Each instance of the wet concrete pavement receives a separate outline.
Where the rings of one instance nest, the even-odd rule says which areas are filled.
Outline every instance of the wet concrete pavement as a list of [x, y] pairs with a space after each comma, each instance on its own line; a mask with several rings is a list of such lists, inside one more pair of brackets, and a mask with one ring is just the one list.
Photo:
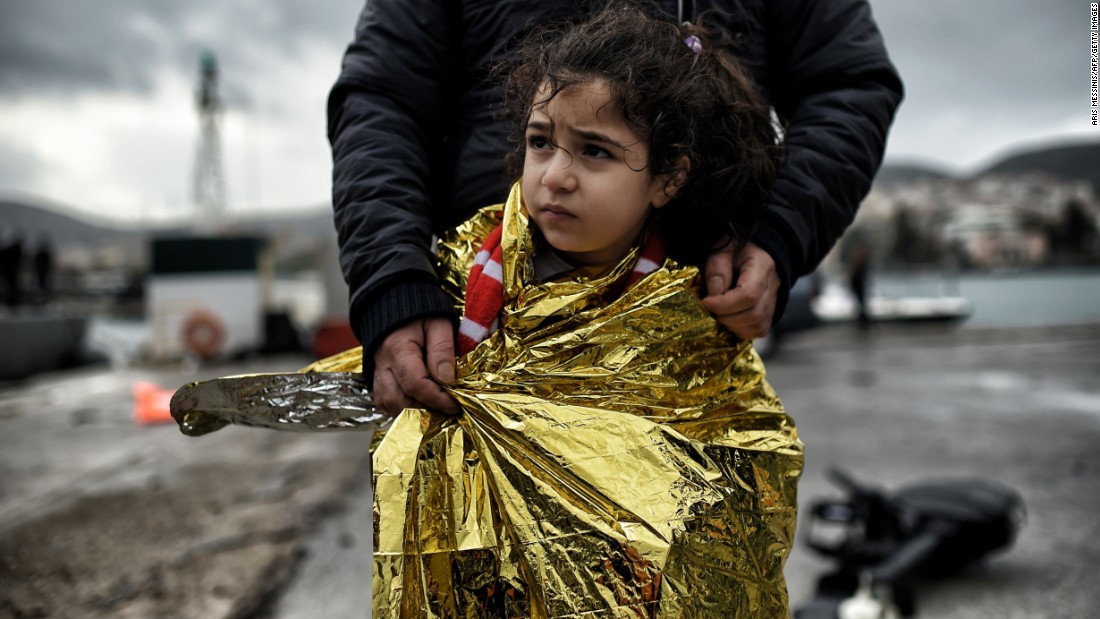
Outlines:
[[[141, 379], [167, 386], [223, 374], [292, 370], [308, 360], [284, 357], [186, 372], [178, 368], [110, 370], [87, 369], [0, 386], [0, 583], [0, 617], [267, 617], [272, 619], [369, 617], [369, 485], [366, 481], [366, 433], [306, 435], [232, 427], [198, 439], [185, 438], [172, 426], [141, 427], [131, 421], [130, 385]], [[918, 593], [922, 618], [1012, 617], [1071, 618], [1095, 616], [1100, 606], [1095, 577], [1100, 560], [1100, 463], [1100, 327], [984, 332], [940, 328], [880, 329], [866, 337], [842, 326], [793, 337], [768, 365], [770, 378], [796, 420], [807, 447], [807, 468], [800, 488], [802, 504], [836, 492], [823, 476], [826, 466], [841, 465], [861, 478], [888, 488], [930, 476], [973, 476], [1001, 480], [1023, 493], [1030, 516], [1016, 547], [953, 580], [923, 587]], [[807, 551], [800, 540], [787, 569], [794, 606], [806, 601], [827, 564]]]
[[[812, 498], [839, 494], [823, 475], [827, 466], [842, 466], [865, 480], [889, 488], [920, 479], [954, 476], [986, 478], [1003, 482], [1023, 494], [1029, 519], [1013, 549], [950, 580], [925, 586], [918, 591], [919, 616], [949, 619], [980, 618], [1079, 618], [1100, 616], [1097, 569], [1100, 564], [1100, 426], [1100, 330], [1093, 328], [974, 332], [927, 328], [883, 329], [863, 339], [849, 331], [836, 329], [807, 336], [769, 363], [770, 378], [796, 420], [806, 445], [806, 470], [800, 486], [803, 531]], [[792, 600], [797, 604], [811, 597], [817, 576], [827, 566], [800, 543], [787, 568]]]
[[0, 386], [0, 584], [0, 617], [173, 617], [203, 619], [264, 616], [292, 577], [314, 531], [342, 507], [366, 477], [368, 434], [312, 435], [230, 428], [201, 439], [185, 438], [174, 425], [140, 426], [133, 423], [131, 386], [143, 379], [167, 387], [224, 374], [292, 370], [304, 364], [304, 359], [287, 358], [206, 368], [196, 373], [173, 368], [111, 370], [91, 368]]

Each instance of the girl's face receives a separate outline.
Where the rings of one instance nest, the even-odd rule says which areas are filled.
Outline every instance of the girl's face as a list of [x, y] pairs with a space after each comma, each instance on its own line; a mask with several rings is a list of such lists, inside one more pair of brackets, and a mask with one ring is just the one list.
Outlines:
[[[528, 119], [522, 183], [523, 196], [527, 212], [551, 246], [577, 265], [596, 265], [617, 261], [628, 252], [640, 234], [650, 209], [665, 206], [674, 190], [668, 175], [652, 176], [647, 169], [648, 147], [622, 119], [619, 110], [612, 102], [609, 85], [601, 80], [568, 86], [547, 103], [533, 108]], [[544, 82], [535, 96], [535, 101], [543, 100], [549, 93], [549, 84]]]

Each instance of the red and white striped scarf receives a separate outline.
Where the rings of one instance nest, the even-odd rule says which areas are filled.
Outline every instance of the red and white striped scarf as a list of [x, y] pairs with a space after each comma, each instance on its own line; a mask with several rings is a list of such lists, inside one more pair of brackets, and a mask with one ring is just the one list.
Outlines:
[[[499, 328], [499, 316], [504, 304], [502, 276], [501, 244], [502, 226], [498, 225], [487, 237], [481, 249], [476, 255], [467, 283], [464, 315], [460, 324], [457, 343], [459, 355], [467, 354]], [[647, 235], [645, 243], [632, 270], [626, 276], [623, 291], [663, 264], [666, 256], [664, 243], [659, 234], [653, 231]]]

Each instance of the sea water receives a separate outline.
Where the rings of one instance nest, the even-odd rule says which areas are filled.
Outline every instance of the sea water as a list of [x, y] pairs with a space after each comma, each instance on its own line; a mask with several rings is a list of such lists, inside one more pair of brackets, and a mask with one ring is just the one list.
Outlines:
[[1100, 323], [1100, 269], [1086, 269], [1082, 268], [998, 273], [920, 273], [876, 272], [871, 274], [871, 294], [891, 298], [937, 296], [956, 296], [968, 299], [974, 308], [971, 317], [961, 326], [982, 328], [995, 327], [1027, 327]]

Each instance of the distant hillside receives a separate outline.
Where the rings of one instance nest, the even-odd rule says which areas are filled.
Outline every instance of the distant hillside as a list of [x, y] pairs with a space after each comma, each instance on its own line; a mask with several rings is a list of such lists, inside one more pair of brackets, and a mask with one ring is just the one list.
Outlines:
[[903, 164], [887, 163], [880, 168], [874, 180], [875, 184], [904, 184], [926, 179], [939, 180], [952, 178], [949, 173], [931, 166], [918, 164]]
[[[44, 235], [49, 237], [52, 243], [59, 247], [79, 245], [90, 246], [109, 244], [145, 243], [150, 236], [186, 235], [192, 232], [183, 226], [135, 226], [107, 220], [92, 221], [56, 208], [9, 199], [0, 199], [0, 237], [7, 241], [16, 232], [22, 235], [24, 241], [33, 244]], [[329, 237], [335, 234], [331, 209], [320, 207], [299, 211], [266, 213], [260, 212], [230, 213], [224, 227], [229, 233], [268, 235], [293, 233], [297, 237], [316, 238]]]
[[978, 176], [993, 173], [1010, 173], [1034, 171], [1044, 172], [1066, 180], [1085, 180], [1090, 182], [1095, 192], [1100, 196], [1100, 142], [1063, 145], [1027, 150], [1011, 155], [992, 165]]
[[[1031, 172], [1042, 172], [1063, 180], [1082, 180], [1090, 182], [1096, 194], [1100, 196], [1100, 142], [1084, 143], [1067, 143], [1034, 147], [1022, 147], [969, 177], [975, 179], [990, 174], [1009, 174]], [[875, 185], [908, 184], [922, 179], [943, 180], [955, 178], [953, 174], [933, 165], [916, 163], [885, 163], [875, 177]]]
[[49, 208], [8, 199], [0, 201], [0, 232], [6, 242], [15, 233], [21, 234], [24, 242], [33, 245], [43, 236], [48, 237], [55, 246], [62, 247], [77, 245], [99, 245], [109, 243], [121, 243], [139, 241], [144, 238], [145, 232], [138, 229], [126, 228], [116, 225], [93, 223]]
[[[8, 243], [15, 233], [21, 235], [25, 251], [33, 251], [43, 238], [47, 238], [60, 257], [93, 254], [105, 251], [124, 263], [139, 268], [146, 263], [150, 238], [207, 234], [182, 225], [135, 226], [107, 220], [90, 221], [72, 212], [64, 213], [64, 208], [0, 198], [0, 243]], [[332, 211], [323, 206], [295, 211], [229, 213], [220, 229], [223, 234], [254, 236], [275, 240], [277, 268], [310, 268], [316, 263], [319, 247], [336, 244]]]

